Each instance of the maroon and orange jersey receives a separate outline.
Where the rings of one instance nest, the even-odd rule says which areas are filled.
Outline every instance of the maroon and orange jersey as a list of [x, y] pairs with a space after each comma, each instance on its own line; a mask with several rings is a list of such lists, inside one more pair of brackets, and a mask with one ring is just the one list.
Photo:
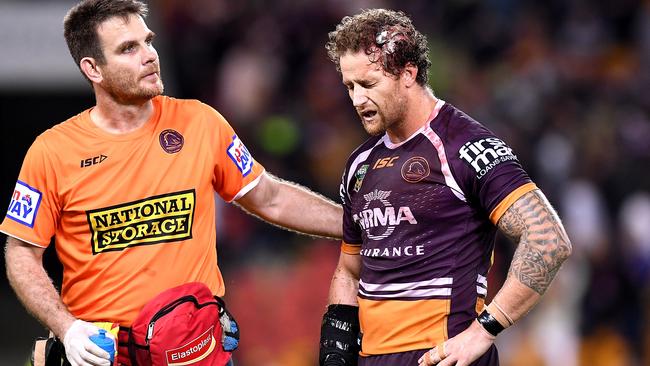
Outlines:
[[490, 267], [498, 220], [508, 207], [523, 194], [536, 188], [520, 165], [511, 149], [486, 128], [453, 106], [439, 100], [429, 122], [404, 142], [393, 145], [386, 134], [370, 138], [350, 156], [342, 179], [341, 192], [344, 209], [344, 253], [361, 255], [362, 265], [358, 293], [361, 326], [363, 334], [362, 356], [398, 353], [430, 348], [466, 329], [482, 308], [487, 291], [487, 274]]

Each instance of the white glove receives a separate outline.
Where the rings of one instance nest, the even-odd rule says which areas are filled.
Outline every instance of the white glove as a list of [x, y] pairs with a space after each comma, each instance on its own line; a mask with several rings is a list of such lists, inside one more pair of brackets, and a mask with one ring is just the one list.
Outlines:
[[[110, 366], [111, 363], [109, 359], [110, 355], [89, 339], [91, 335], [99, 334], [99, 328], [90, 323], [77, 319], [72, 324], [65, 334], [63, 341], [67, 358], [72, 366]], [[114, 339], [113, 335], [107, 332], [106, 335]]]

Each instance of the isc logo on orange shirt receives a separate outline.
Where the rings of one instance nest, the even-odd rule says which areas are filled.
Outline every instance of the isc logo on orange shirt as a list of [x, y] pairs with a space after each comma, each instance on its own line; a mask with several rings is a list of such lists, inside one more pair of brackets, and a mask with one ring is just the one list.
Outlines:
[[191, 190], [156, 196], [140, 200], [100, 209], [87, 211], [87, 218], [90, 228], [93, 255], [108, 251], [123, 250], [128, 247], [183, 240], [191, 238], [195, 204], [195, 190]]

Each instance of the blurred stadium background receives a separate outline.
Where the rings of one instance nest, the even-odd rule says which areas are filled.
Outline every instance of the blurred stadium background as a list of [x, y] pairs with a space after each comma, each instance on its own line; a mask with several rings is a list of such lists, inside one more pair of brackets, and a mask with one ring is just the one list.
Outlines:
[[[157, 42], [168, 96], [201, 99], [225, 114], [255, 157], [272, 173], [310, 187], [336, 200], [341, 171], [348, 154], [366, 138], [338, 76], [323, 50], [328, 34], [343, 16], [371, 7], [397, 8], [411, 15], [417, 28], [429, 38], [431, 52], [430, 84], [438, 96], [456, 105], [495, 131], [514, 148], [529, 173], [559, 210], [574, 244], [574, 253], [539, 306], [526, 319], [499, 337], [502, 365], [625, 366], [650, 365], [650, 59], [650, 0], [595, 1], [579, 0], [453, 0], [445, 1], [297, 0], [163, 0], [150, 2], [149, 26], [158, 34]], [[339, 251], [335, 242], [305, 238], [263, 224], [230, 205], [219, 204], [218, 224], [219, 255], [228, 290], [226, 298], [241, 324], [243, 337], [235, 362], [240, 366], [316, 365], [320, 319], [325, 307], [328, 285]], [[1, 1], [0, 6], [0, 114], [2, 173], [0, 196], [8, 201], [25, 152], [38, 133], [94, 104], [92, 94], [69, 57], [62, 35], [62, 18], [74, 1]], [[0, 365], [24, 365], [33, 338], [46, 333], [18, 303], [6, 280], [0, 281]], [[492, 296], [505, 277], [513, 246], [500, 238], [490, 281]], [[60, 282], [60, 267], [50, 249], [45, 262], [52, 276]]]

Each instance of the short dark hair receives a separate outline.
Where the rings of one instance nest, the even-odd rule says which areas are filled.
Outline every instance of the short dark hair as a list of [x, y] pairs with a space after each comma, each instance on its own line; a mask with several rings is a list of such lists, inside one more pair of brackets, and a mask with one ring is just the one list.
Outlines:
[[97, 31], [99, 24], [112, 17], [120, 16], [126, 19], [132, 14], [136, 14], [144, 18], [148, 12], [147, 5], [139, 1], [133, 0], [83, 0], [71, 9], [64, 18], [64, 36], [71, 55], [78, 67], [83, 57], [91, 57], [101, 64], [105, 63], [105, 57], [103, 53]]
[[[410, 62], [419, 68], [416, 79], [419, 85], [424, 86], [427, 82], [428, 76], [427, 72], [431, 64], [428, 55], [427, 38], [415, 29], [409, 17], [403, 12], [384, 9], [367, 9], [356, 15], [344, 17], [334, 30], [328, 34], [329, 40], [326, 46], [329, 58], [334, 62], [338, 71], [340, 72], [340, 57], [348, 51], [355, 53], [363, 50], [371, 58], [371, 62], [380, 62], [384, 70], [393, 75], [399, 75]], [[377, 59], [373, 59], [372, 55], [377, 55]]]

